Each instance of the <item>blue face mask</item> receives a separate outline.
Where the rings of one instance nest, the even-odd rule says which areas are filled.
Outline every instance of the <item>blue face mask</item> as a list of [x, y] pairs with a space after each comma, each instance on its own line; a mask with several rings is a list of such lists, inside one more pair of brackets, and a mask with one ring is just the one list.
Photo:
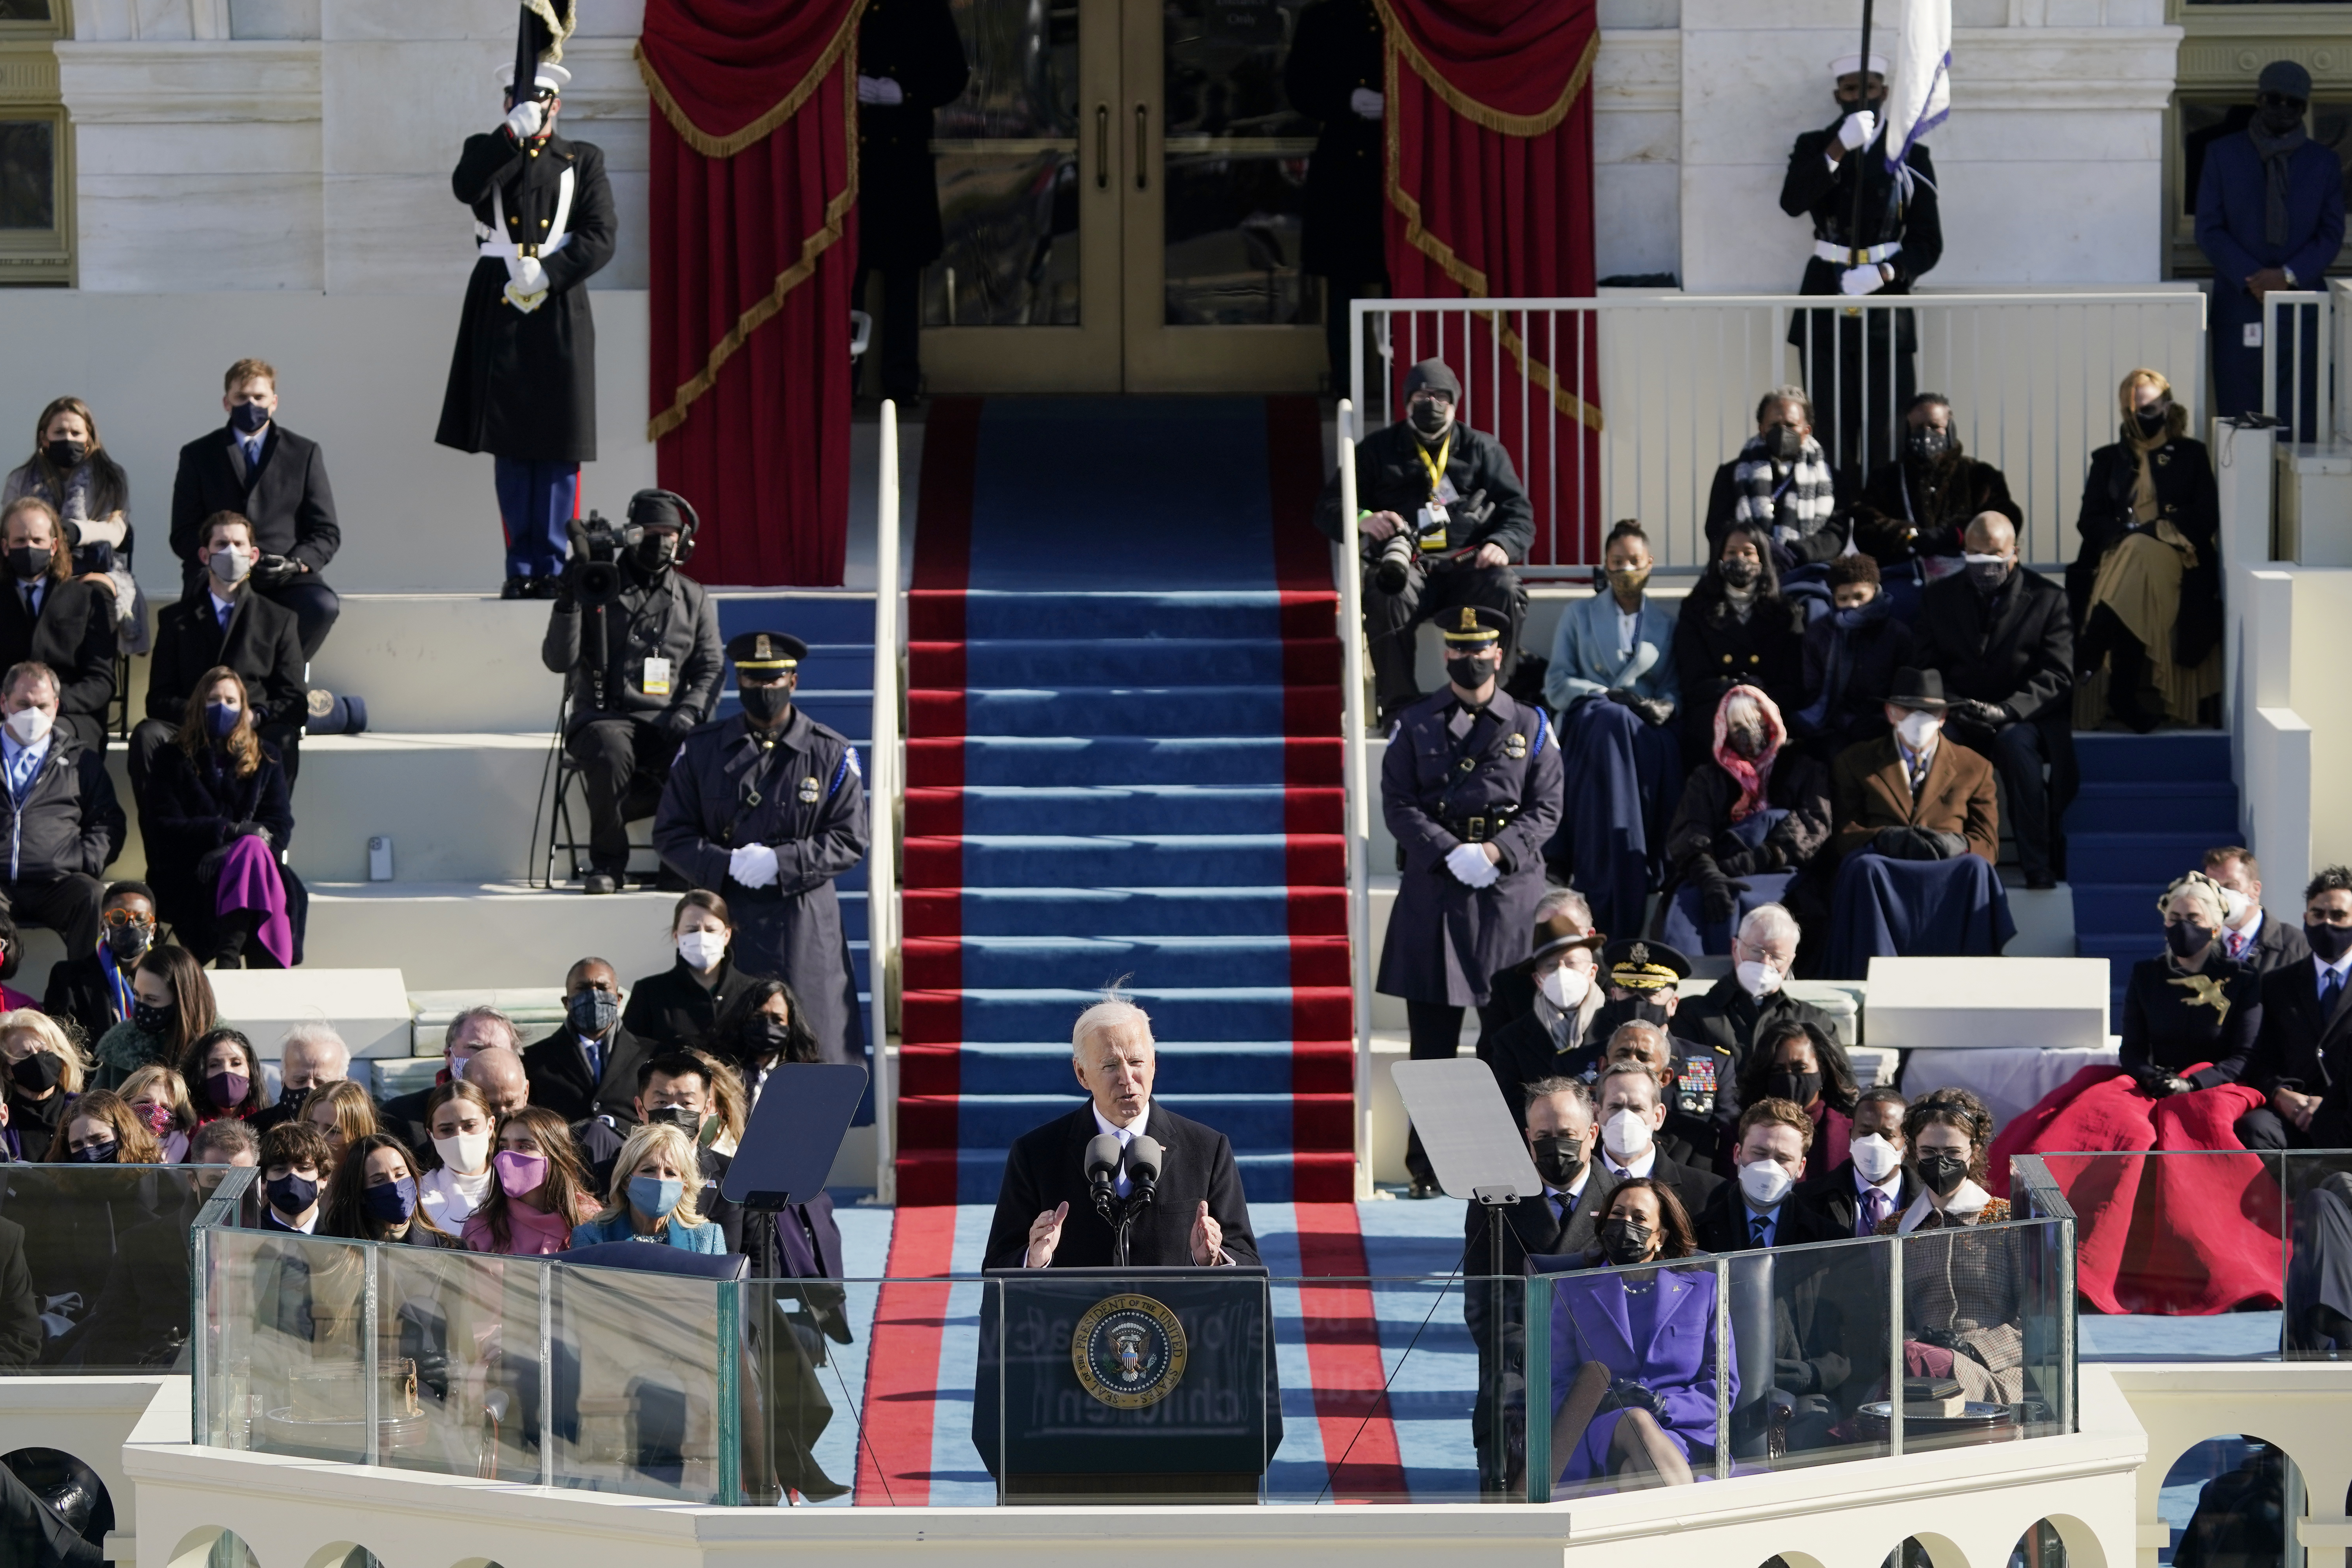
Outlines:
[[366, 1188], [362, 1196], [362, 1207], [369, 1217], [382, 1223], [397, 1225], [405, 1222], [414, 1215], [417, 1199], [417, 1184], [412, 1177], [401, 1177], [393, 1181]]
[[208, 731], [215, 739], [225, 739], [236, 729], [243, 715], [243, 709], [221, 703], [207, 703], [205, 710]]
[[1853, 631], [1887, 618], [1891, 609], [1891, 603], [1882, 595], [1858, 606], [1832, 611], [1833, 625], [1841, 630]]
[[649, 1218], [667, 1215], [679, 1205], [683, 1196], [683, 1183], [677, 1179], [637, 1175], [630, 1178], [627, 1188], [630, 1204], [639, 1213]]

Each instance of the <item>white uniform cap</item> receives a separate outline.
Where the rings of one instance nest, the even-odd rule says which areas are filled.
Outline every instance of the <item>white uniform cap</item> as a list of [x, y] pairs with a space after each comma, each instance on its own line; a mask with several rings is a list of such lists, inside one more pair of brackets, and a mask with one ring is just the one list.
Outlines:
[[[572, 78], [568, 69], [557, 65], [542, 62], [535, 68], [535, 79], [537, 86], [561, 92]], [[498, 80], [502, 88], [511, 88], [515, 72], [513, 63], [509, 61], [498, 68]]]
[[[1861, 56], [1857, 53], [1849, 53], [1836, 58], [1829, 64], [1832, 76], [1837, 77], [1862, 73]], [[1869, 73], [1884, 77], [1887, 70], [1887, 61], [1885, 56], [1874, 52], [1869, 58]]]

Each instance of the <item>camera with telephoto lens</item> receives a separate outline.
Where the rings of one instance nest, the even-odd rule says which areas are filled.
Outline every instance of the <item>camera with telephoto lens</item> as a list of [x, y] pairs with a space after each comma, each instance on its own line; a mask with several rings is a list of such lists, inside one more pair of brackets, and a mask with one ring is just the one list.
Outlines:
[[567, 524], [571, 550], [570, 571], [573, 595], [581, 605], [593, 608], [607, 605], [618, 600], [625, 581], [620, 563], [624, 555], [636, 547], [646, 531], [636, 523], [625, 523], [615, 528], [593, 509], [584, 521], [575, 518]]

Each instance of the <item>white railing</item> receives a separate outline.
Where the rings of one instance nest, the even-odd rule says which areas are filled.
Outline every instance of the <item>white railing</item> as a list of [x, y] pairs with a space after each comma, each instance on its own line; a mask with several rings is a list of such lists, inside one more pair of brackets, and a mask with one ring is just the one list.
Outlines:
[[1343, 398], [1337, 407], [1337, 426], [1341, 525], [1339, 618], [1343, 663], [1342, 680], [1348, 910], [1355, 1066], [1353, 1076], [1357, 1196], [1369, 1199], [1373, 1192], [1372, 1115], [1373, 1093], [1370, 826], [1370, 794], [1364, 706], [1365, 655], [1361, 614], [1362, 576], [1355, 468], [1354, 405]]
[[888, 1052], [889, 997], [900, 969], [896, 892], [902, 766], [899, 746], [899, 481], [898, 421], [895, 403], [886, 399], [880, 406], [871, 745], [867, 779], [870, 832], [867, 892], [870, 1011], [877, 1151], [877, 1200], [884, 1204], [895, 1202], [895, 1068]]
[[2336, 339], [2332, 295], [2328, 290], [2272, 290], [2262, 300], [2263, 413], [2284, 426], [2278, 438], [2284, 443], [2326, 442], [2336, 431], [2335, 365], [2342, 347]]
[[[1818, 437], [1840, 457], [1838, 404], [1849, 395], [1876, 433], [1868, 452], [1884, 456], [1900, 416], [1900, 387], [1888, 384], [1885, 359], [1864, 356], [1852, 377], [1831, 355], [1810, 383], [1790, 325], [1822, 310], [1853, 326], [1890, 312], [1906, 312], [1917, 340], [1913, 387], [1948, 397], [1966, 451], [2001, 468], [2026, 519], [2020, 543], [2031, 563], [2053, 566], [2074, 557], [2082, 484], [2092, 451], [2118, 438], [2117, 387], [2126, 373], [2143, 365], [2164, 372], [2200, 429], [2206, 318], [2204, 295], [2188, 288], [2095, 293], [1936, 294], [1848, 300], [1785, 296], [1613, 295], [1598, 298], [1353, 301], [1358, 349], [1347, 390], [1368, 431], [1400, 418], [1402, 373], [1420, 359], [1443, 356], [1464, 384], [1463, 420], [1504, 439], [1536, 506], [1531, 575], [1565, 575], [1591, 564], [1610, 523], [1630, 516], [1644, 522], [1662, 566], [1694, 569], [1706, 559], [1702, 528], [1712, 476], [1754, 434], [1757, 402], [1777, 384], [1810, 385]], [[1365, 325], [1376, 329], [1380, 361], [1365, 362]]]

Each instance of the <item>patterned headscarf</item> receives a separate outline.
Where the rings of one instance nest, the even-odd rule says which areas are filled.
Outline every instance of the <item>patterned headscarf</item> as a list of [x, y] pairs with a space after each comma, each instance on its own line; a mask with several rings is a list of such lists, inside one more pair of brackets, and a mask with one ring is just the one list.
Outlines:
[[[1730, 819], [1736, 824], [1763, 807], [1772, 765], [1787, 736], [1786, 726], [1774, 700], [1759, 688], [1736, 684], [1720, 700], [1713, 721], [1713, 755], [1717, 764], [1739, 784], [1740, 794], [1731, 809]], [[1766, 730], [1766, 743], [1761, 754], [1752, 760], [1740, 756], [1727, 742], [1733, 707], [1752, 705]]]

